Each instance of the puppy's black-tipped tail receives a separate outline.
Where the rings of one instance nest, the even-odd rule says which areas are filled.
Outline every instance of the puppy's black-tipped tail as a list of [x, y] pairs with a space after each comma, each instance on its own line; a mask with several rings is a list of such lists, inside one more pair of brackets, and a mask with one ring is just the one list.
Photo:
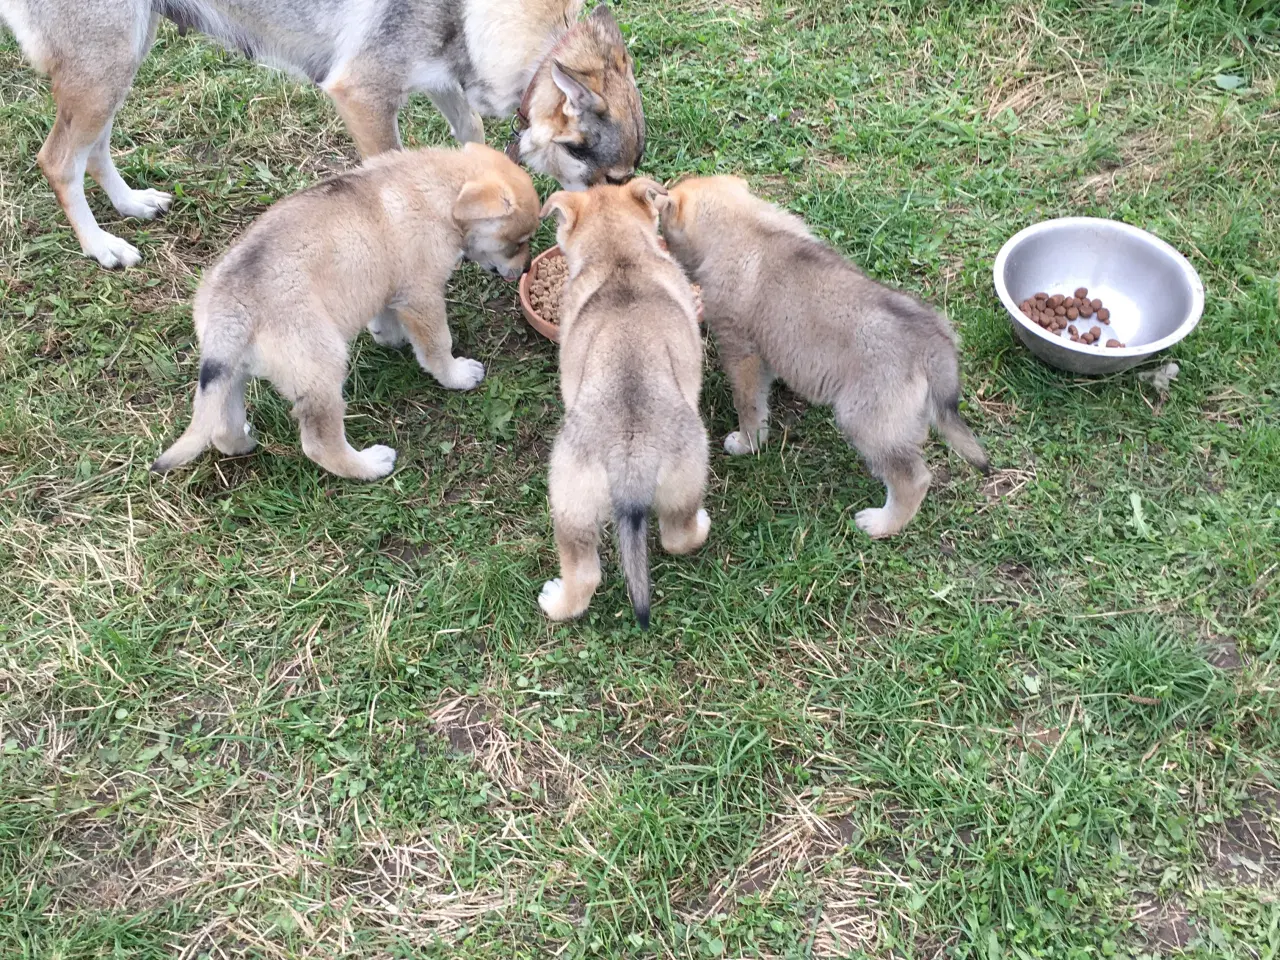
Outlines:
[[189, 462], [199, 456], [212, 444], [215, 431], [221, 426], [227, 393], [233, 388], [228, 365], [210, 358], [203, 358], [199, 370], [199, 379], [193, 407], [192, 422], [182, 436], [157, 459], [150, 468], [152, 472], [163, 473]]
[[647, 545], [648, 523], [648, 506], [630, 503], [615, 505], [615, 519], [619, 544], [620, 560], [633, 609], [638, 622], [642, 629], [648, 629], [650, 617], [650, 588]]
[[940, 434], [959, 455], [986, 475], [992, 473], [988, 457], [974, 434], [959, 412], [957, 398], [952, 398], [936, 410], [935, 415], [936, 426]]

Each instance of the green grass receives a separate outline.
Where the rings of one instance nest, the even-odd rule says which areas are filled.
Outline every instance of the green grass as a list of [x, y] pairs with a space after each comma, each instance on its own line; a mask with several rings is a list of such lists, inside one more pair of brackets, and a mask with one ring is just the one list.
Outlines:
[[[323, 95], [165, 28], [118, 121], [113, 145], [127, 180], [179, 191], [171, 214], [153, 224], [116, 221], [99, 190], [90, 199], [105, 224], [143, 249], [142, 267], [113, 275], [84, 260], [33, 159], [53, 119], [48, 84], [24, 66], [10, 37], [0, 44], [0, 956], [20, 958], [319, 957], [1086, 957], [1167, 955], [1274, 959], [1280, 947], [1278, 668], [1280, 652], [1280, 46], [1273, 7], [1260, 2], [764, 2], [642, 4], [618, 4], [633, 44], [650, 127], [649, 174], [741, 171], [878, 277], [926, 295], [947, 310], [964, 337], [967, 413], [1000, 471], [987, 482], [935, 443], [928, 453], [938, 479], [915, 523], [893, 542], [866, 541], [851, 518], [882, 495], [822, 411], [780, 396], [772, 446], [757, 459], [713, 455], [710, 542], [695, 558], [654, 557], [654, 630], [635, 629], [611, 553], [604, 587], [582, 623], [549, 627], [535, 600], [555, 564], [545, 499], [545, 457], [559, 417], [554, 349], [524, 326], [509, 287], [467, 266], [456, 277], [450, 315], [460, 352], [487, 362], [490, 380], [470, 396], [443, 392], [403, 353], [359, 340], [348, 385], [353, 443], [392, 443], [402, 457], [391, 479], [364, 487], [327, 476], [302, 456], [285, 403], [264, 386], [250, 398], [263, 449], [156, 480], [145, 468], [188, 419], [196, 361], [189, 305], [199, 275], [269, 203], [352, 161], [353, 149]], [[1166, 396], [1129, 374], [1086, 381], [1045, 368], [1014, 342], [990, 284], [990, 263], [1003, 239], [1035, 219], [1066, 214], [1113, 216], [1155, 231], [1191, 257], [1208, 290], [1202, 325], [1170, 354], [1183, 370]], [[709, 371], [702, 401], [713, 437], [734, 424], [726, 381]], [[416, 98], [402, 124], [412, 143], [446, 142], [444, 122]]]

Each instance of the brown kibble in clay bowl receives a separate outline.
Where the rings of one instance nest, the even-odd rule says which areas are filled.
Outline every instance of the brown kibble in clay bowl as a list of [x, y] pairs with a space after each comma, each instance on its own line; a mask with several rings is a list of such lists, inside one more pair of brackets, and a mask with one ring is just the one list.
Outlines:
[[[534, 258], [527, 273], [522, 276], [519, 285], [519, 296], [523, 312], [530, 326], [553, 342], [559, 342], [559, 320], [562, 295], [568, 272], [567, 263], [559, 247], [554, 245]], [[698, 321], [702, 323], [704, 311], [700, 286], [691, 283]]]

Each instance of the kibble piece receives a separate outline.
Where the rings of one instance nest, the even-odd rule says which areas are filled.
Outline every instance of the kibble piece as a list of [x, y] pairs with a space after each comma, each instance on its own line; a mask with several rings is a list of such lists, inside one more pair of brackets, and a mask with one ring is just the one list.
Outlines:
[[1091, 305], [1095, 311], [1102, 308], [1102, 302], [1099, 298], [1095, 298], [1091, 301]]
[[1060, 305], [1065, 298], [1060, 294], [1056, 294], [1048, 299], [1049, 304], [1056, 308], [1056, 307]]
[[1101, 328], [1097, 326], [1093, 326], [1088, 333], [1096, 339], [1101, 336], [1102, 332]]
[[1112, 338], [1107, 340], [1106, 345], [1109, 348], [1118, 348], [1124, 346], [1118, 339]]
[[1078, 330], [1074, 324], [1067, 327], [1068, 331], [1073, 338], [1078, 337]]
[[1076, 306], [1078, 301], [1073, 297], [1064, 297], [1063, 305], [1069, 309]]
[[1034, 294], [1033, 299], [1040, 301], [1046, 301], [1049, 297], [1048, 293], [1043, 292], [1038, 292]]
[[1059, 316], [1065, 316], [1066, 312], [1066, 308], [1060, 305], [1054, 307], [1055, 314]]
[[1073, 306], [1067, 310], [1066, 315], [1070, 320], [1075, 320], [1079, 316], [1079, 312], [1077, 308]]
[[1074, 292], [1074, 296], [1078, 299], [1083, 299], [1087, 297], [1088, 293], [1087, 288], [1081, 287]]
[[1106, 308], [1100, 308], [1096, 313], [1098, 320], [1105, 323], [1109, 321], [1110, 315], [1110, 311]]
[[1079, 308], [1080, 315], [1087, 318], [1093, 316], [1094, 310], [1091, 303], [1087, 300], [1082, 302]]

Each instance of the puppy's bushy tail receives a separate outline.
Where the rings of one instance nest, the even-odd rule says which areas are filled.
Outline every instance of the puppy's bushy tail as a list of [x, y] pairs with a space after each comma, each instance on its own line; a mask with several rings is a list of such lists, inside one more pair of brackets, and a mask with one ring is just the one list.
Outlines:
[[969, 426], [959, 413], [960, 383], [958, 364], [953, 349], [944, 356], [934, 357], [929, 374], [929, 398], [934, 424], [939, 433], [958, 454], [985, 474], [989, 474], [991, 469], [987, 455]]
[[153, 462], [151, 472], [162, 473], [189, 463], [215, 443], [227, 453], [243, 452], [254, 445], [245, 432], [245, 424], [241, 416], [236, 423], [229, 422], [228, 410], [243, 410], [242, 400], [232, 394], [245, 388], [238, 373], [244, 346], [224, 331], [210, 332], [204, 339], [191, 423], [181, 436]]
[[632, 464], [624, 461], [616, 470], [609, 471], [610, 489], [619, 546], [619, 557], [632, 606], [637, 620], [642, 629], [648, 629], [650, 617], [650, 587], [648, 553], [648, 514], [653, 502], [656, 483], [656, 477]]

